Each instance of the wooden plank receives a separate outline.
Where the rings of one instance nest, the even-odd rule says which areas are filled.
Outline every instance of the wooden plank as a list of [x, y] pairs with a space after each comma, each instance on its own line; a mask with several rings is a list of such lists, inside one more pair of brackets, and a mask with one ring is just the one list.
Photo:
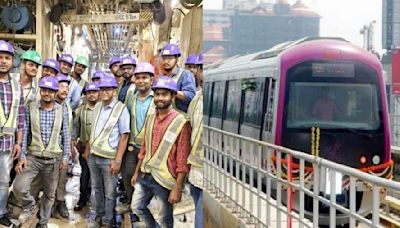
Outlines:
[[389, 207], [397, 210], [400, 210], [400, 200], [390, 196], [386, 196], [384, 200], [384, 204], [389, 204]]
[[121, 13], [119, 14], [101, 14], [97, 15], [95, 14], [87, 15], [89, 14], [83, 15], [62, 15], [61, 19], [64, 23], [72, 25], [94, 24], [112, 23], [113, 24], [120, 23], [118, 24], [129, 23], [129, 24], [136, 23], [141, 23], [148, 22], [148, 20], [143, 20], [139, 18], [140, 14], [138, 13]]
[[42, 54], [43, 55], [42, 45], [43, 43], [43, 31], [44, 27], [43, 26], [45, 18], [44, 17], [44, 12], [43, 14], [44, 8], [43, 1], [36, 1], [36, 42], [36, 46], [35, 48], [37, 52]]
[[4, 33], [0, 33], [0, 39], [15, 40], [22, 40], [35, 41], [37, 37], [36, 34], [16, 34]]

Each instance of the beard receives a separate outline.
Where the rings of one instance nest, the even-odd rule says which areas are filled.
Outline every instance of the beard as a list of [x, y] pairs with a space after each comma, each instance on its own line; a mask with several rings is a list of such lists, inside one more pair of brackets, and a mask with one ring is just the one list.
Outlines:
[[172, 103], [172, 100], [163, 102], [159, 101], [156, 101], [155, 104], [158, 110], [159, 109], [165, 109], [169, 107]]

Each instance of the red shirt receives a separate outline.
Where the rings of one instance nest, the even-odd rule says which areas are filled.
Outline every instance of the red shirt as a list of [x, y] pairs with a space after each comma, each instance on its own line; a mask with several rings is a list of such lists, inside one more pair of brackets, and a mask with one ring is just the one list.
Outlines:
[[[187, 163], [187, 159], [190, 152], [191, 147], [190, 142], [191, 132], [191, 128], [189, 122], [187, 122], [182, 129], [177, 138], [173, 146], [169, 155], [167, 163], [168, 169], [172, 176], [175, 178], [177, 177], [177, 173], [188, 173], [190, 170], [189, 166]], [[167, 128], [172, 121], [174, 117], [179, 114], [175, 109], [171, 109], [167, 115], [162, 119], [160, 119], [158, 111], [156, 111], [156, 116], [154, 121], [154, 125], [152, 131], [152, 137], [153, 141], [151, 142], [152, 146], [151, 154], [153, 156], [157, 149]], [[138, 158], [143, 161], [146, 152], [146, 143], [145, 138], [142, 142], [141, 149]], [[149, 129], [145, 129], [144, 135], [146, 135], [146, 131]]]

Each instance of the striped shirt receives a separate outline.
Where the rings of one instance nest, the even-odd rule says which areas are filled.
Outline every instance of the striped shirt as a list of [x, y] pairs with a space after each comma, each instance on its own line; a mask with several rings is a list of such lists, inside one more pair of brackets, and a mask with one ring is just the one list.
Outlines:
[[[53, 125], [55, 117], [55, 109], [49, 110], [45, 110], [40, 107], [39, 109], [40, 117], [40, 121], [41, 135], [44, 147], [47, 147], [52, 133]], [[63, 149], [63, 160], [68, 160], [70, 156], [71, 152], [71, 148], [70, 144], [71, 142], [68, 124], [69, 122], [68, 111], [65, 105], [63, 105], [62, 125], [61, 134], [59, 138], [59, 144], [61, 149]], [[30, 144], [32, 139], [32, 135], [30, 121], [29, 109], [27, 107], [25, 117], [25, 124], [21, 157], [20, 155], [20, 159], [24, 159], [27, 153], [27, 149]]]
[[[12, 101], [12, 95], [13, 97], [10, 77], [7, 82], [0, 82], [0, 98], [1, 104], [3, 108], [6, 119], [8, 119], [11, 107]], [[5, 135], [4, 136], [0, 136], [0, 152], [11, 152], [13, 149], [14, 143], [16, 143], [15, 138], [15, 136], [11, 136]], [[25, 109], [23, 99], [23, 94], [21, 88], [20, 90], [20, 103], [18, 108], [17, 123], [17, 131], [23, 131], [24, 125], [24, 115]]]

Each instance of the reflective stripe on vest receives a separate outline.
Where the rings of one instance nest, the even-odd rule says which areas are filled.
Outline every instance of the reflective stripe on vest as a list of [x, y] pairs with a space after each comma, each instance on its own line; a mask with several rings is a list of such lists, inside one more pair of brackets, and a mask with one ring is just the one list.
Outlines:
[[72, 133], [73, 125], [73, 118], [71, 104], [70, 106], [69, 102], [65, 101], [64, 102], [63, 104], [65, 105], [68, 112], [68, 128], [70, 133]]
[[78, 84], [80, 87], [84, 89], [85, 87], [86, 81], [82, 78], [80, 78], [80, 80]]
[[20, 103], [20, 98], [21, 94], [20, 89], [20, 85], [16, 77], [9, 77], [10, 83], [11, 83], [12, 95], [12, 101], [10, 109], [8, 114], [8, 118], [6, 118], [5, 112], [3, 107], [4, 103], [0, 104], [0, 128], [1, 126], [0, 136], [7, 135], [15, 135], [15, 133], [17, 129], [17, 122], [18, 110]]
[[27, 106], [28, 104], [37, 100], [39, 88], [38, 86], [38, 82], [36, 78], [36, 76], [32, 81], [31, 89], [30, 90], [26, 97], [24, 97], [24, 105]]
[[168, 169], [167, 162], [170, 153], [172, 148], [176, 141], [181, 131], [187, 120], [183, 115], [179, 114], [173, 119], [167, 128], [162, 139], [161, 140], [156, 151], [152, 157], [152, 137], [155, 118], [155, 114], [150, 114], [146, 123], [146, 129], [147, 129], [145, 137], [146, 143], [146, 151], [144, 159], [141, 168], [142, 172], [152, 173], [151, 174], [156, 181], [162, 186], [170, 190], [172, 189], [176, 182], [175, 178], [171, 174]]
[[90, 135], [91, 129], [91, 125], [93, 110], [91, 110], [88, 106], [88, 104], [86, 104], [81, 107], [79, 115], [80, 127], [80, 132], [79, 136], [81, 144], [82, 143], [86, 143], [88, 140]]
[[125, 105], [118, 101], [113, 108], [107, 121], [97, 138], [94, 138], [95, 131], [100, 114], [103, 108], [103, 104], [101, 103], [97, 104], [93, 114], [95, 118], [95, 121], [91, 130], [90, 144], [91, 146], [91, 153], [95, 154], [102, 157], [107, 158], [113, 159], [116, 154], [116, 149], [113, 149], [109, 144], [109, 139], [111, 134], [114, 127], [117, 123]]
[[40, 119], [40, 109], [39, 111], [40, 104], [39, 102], [34, 102], [30, 103], [29, 108], [30, 121], [31, 129], [31, 133], [32, 137], [31, 142], [28, 148], [32, 155], [43, 157], [58, 157], [62, 154], [62, 150], [59, 144], [59, 139], [62, 128], [62, 121], [63, 109], [61, 105], [55, 102], [54, 105], [55, 113], [55, 117], [52, 131], [49, 142], [45, 149], [41, 134]]
[[132, 99], [132, 98], [135, 93], [135, 84], [132, 83], [129, 87], [126, 93], [125, 97], [124, 104], [127, 104], [127, 101], [131, 99]]
[[191, 151], [188, 158], [188, 163], [199, 168], [203, 167], [203, 161], [204, 157], [203, 146], [201, 139], [202, 139], [203, 129], [203, 97], [200, 91], [194, 98], [190, 104], [188, 109], [188, 113], [190, 117], [192, 128], [191, 144], [192, 146]]
[[[172, 76], [172, 79], [178, 84], [179, 79], [181, 78], [184, 72], [184, 69], [183, 68], [179, 68], [179, 70], [177, 74]], [[185, 115], [186, 113], [183, 111], [177, 108], [175, 101], [177, 99], [175, 98], [172, 103], [173, 108], [181, 114]], [[179, 92], [179, 87], [178, 90]]]
[[[137, 129], [136, 120], [137, 119], [136, 114], [136, 100], [139, 98], [135, 95], [132, 100], [132, 106], [130, 111], [131, 117], [131, 132], [129, 136], [129, 144], [136, 145], [140, 147], [143, 139], [144, 137], [144, 124], [141, 130], [140, 131]], [[155, 109], [154, 102], [153, 103], [154, 98], [152, 97], [149, 105], [146, 112], [146, 117], [144, 122], [146, 123], [148, 119], [149, 115], [155, 113]]]

